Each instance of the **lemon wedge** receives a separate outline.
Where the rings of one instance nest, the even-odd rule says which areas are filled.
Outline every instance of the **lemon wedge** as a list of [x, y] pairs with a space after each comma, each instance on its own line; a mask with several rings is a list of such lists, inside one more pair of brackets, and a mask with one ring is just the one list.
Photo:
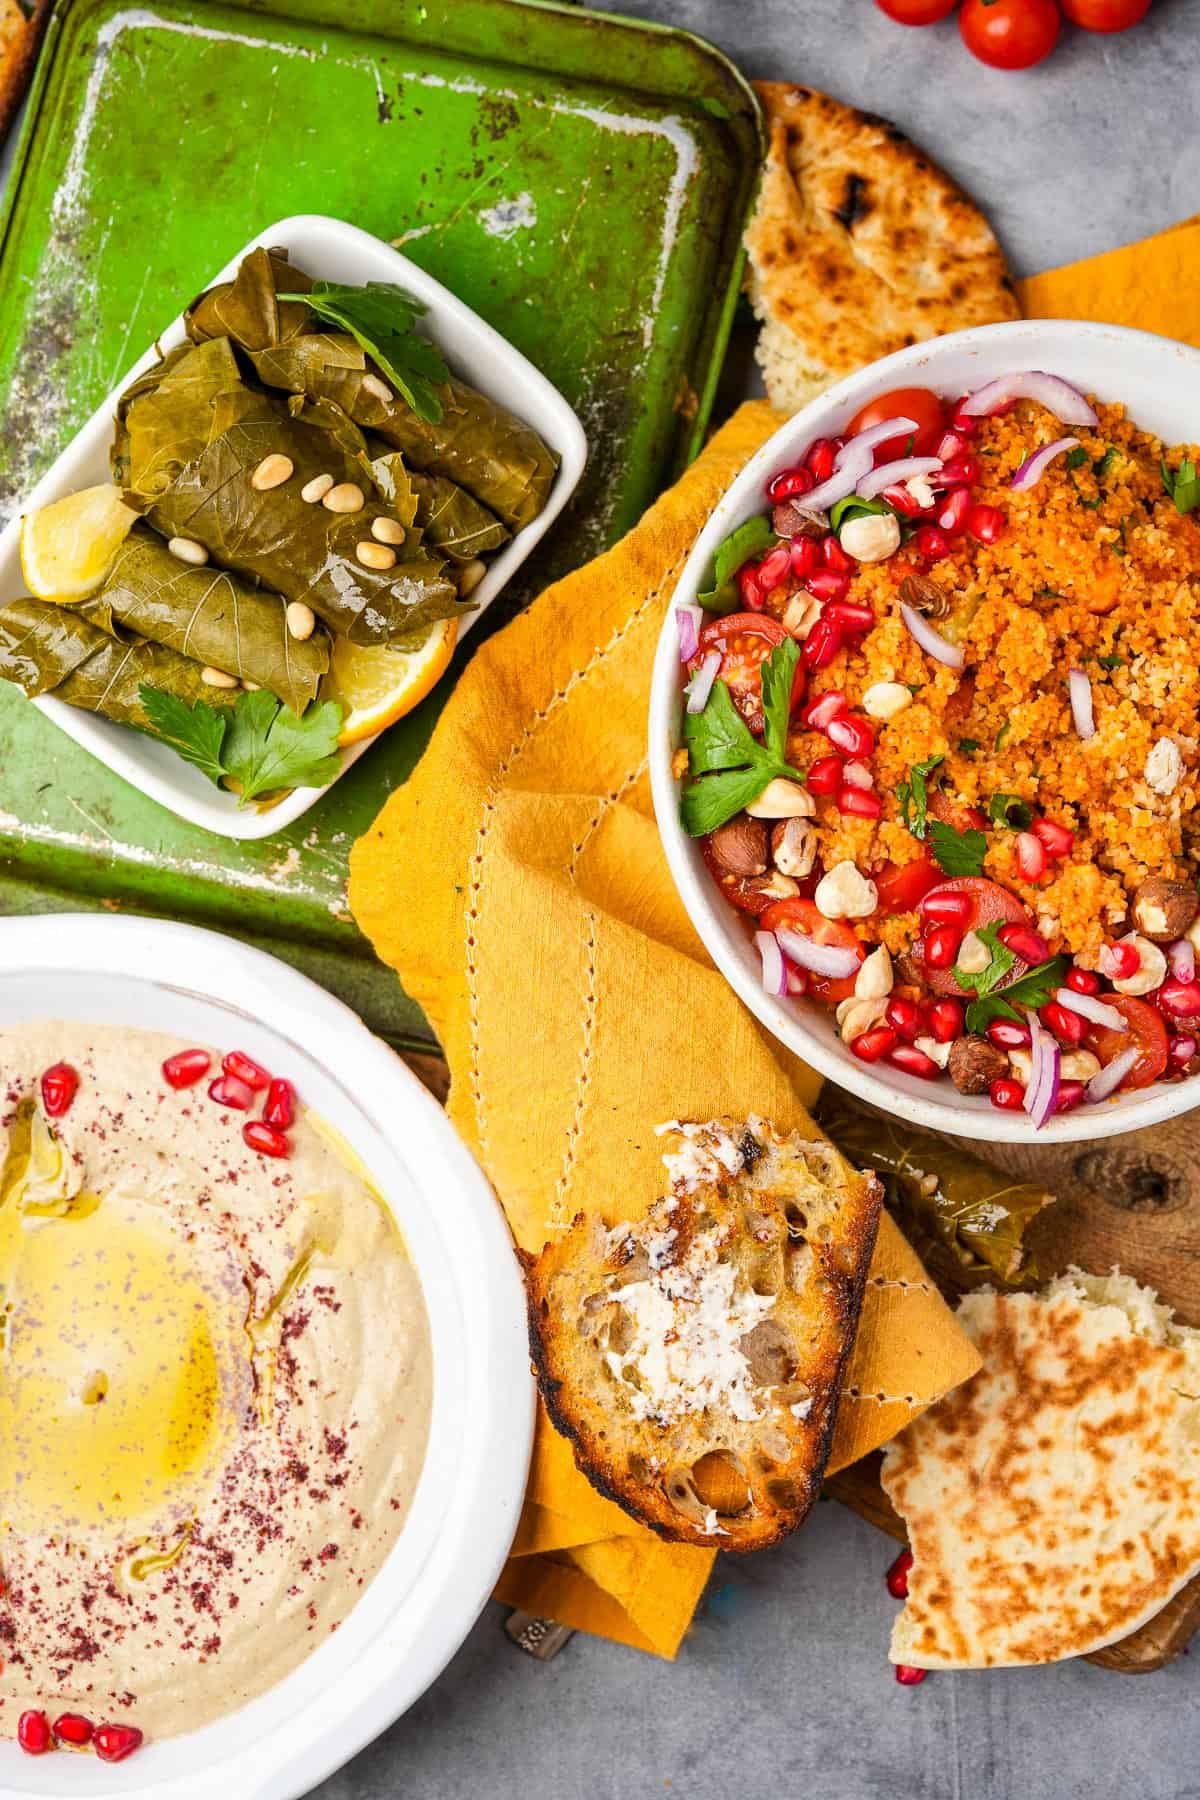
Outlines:
[[24, 578], [31, 594], [38, 599], [65, 601], [83, 598], [100, 587], [120, 547], [138, 515], [124, 504], [116, 488], [106, 483], [74, 493], [23, 518], [20, 536], [20, 559]]
[[424, 643], [413, 652], [381, 646], [360, 646], [340, 638], [334, 640], [330, 670], [322, 685], [321, 698], [341, 703], [345, 713], [339, 744], [348, 745], [374, 735], [414, 708], [430, 691], [451, 661], [457, 635], [457, 621], [452, 619], [435, 624]]

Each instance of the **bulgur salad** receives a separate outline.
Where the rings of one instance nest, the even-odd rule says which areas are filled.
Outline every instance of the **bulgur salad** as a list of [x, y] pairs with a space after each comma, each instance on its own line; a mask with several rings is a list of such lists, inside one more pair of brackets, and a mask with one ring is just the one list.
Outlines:
[[675, 756], [682, 819], [727, 901], [751, 922], [768, 993], [813, 998], [834, 1010], [838, 1033], [855, 1057], [1029, 1113], [1039, 1127], [1055, 1113], [1200, 1070], [1200, 902], [1196, 880], [1200, 848], [1200, 454], [1192, 447], [1168, 449], [1113, 405], [1096, 405], [1055, 374], [1026, 371], [951, 399], [914, 387], [881, 396], [852, 419], [841, 438], [818, 439], [767, 483], [764, 507], [721, 544], [701, 605], [676, 607], [686, 697], [683, 746]]

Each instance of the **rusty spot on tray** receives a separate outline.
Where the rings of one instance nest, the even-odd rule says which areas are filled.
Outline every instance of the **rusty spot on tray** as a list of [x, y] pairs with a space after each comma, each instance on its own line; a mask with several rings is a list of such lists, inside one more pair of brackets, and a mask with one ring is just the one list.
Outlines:
[[57, 369], [60, 362], [73, 348], [78, 317], [76, 302], [63, 297], [33, 318], [25, 335], [0, 427], [0, 523], [4, 522], [28, 488], [53, 457], [59, 433], [55, 430], [63, 409], [64, 388]]
[[497, 142], [504, 138], [510, 130], [517, 128], [520, 123], [520, 115], [516, 106], [511, 100], [484, 95], [479, 100], [480, 125], [491, 140]]

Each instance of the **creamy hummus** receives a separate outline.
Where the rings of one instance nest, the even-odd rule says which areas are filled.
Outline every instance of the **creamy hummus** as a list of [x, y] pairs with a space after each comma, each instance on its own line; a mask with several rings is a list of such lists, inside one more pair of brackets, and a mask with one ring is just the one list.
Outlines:
[[[26, 1707], [130, 1723], [154, 1737], [199, 1727], [274, 1686], [336, 1629], [380, 1567], [404, 1525], [426, 1448], [431, 1389], [429, 1330], [418, 1279], [391, 1216], [344, 1145], [300, 1105], [287, 1160], [256, 1154], [241, 1139], [247, 1116], [210, 1100], [207, 1080], [178, 1092], [165, 1083], [160, 1066], [181, 1044], [137, 1031], [56, 1023], [0, 1034], [0, 1659], [0, 1733], [11, 1738]], [[79, 1072], [79, 1088], [65, 1116], [49, 1122], [38, 1097], [41, 1073], [63, 1060]]]

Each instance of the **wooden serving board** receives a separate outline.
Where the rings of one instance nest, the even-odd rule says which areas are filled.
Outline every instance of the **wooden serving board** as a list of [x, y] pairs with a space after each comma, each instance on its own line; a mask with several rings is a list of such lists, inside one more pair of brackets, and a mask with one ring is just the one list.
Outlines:
[[[1043, 1183], [1058, 1199], [1035, 1219], [1028, 1240], [1047, 1279], [1074, 1264], [1090, 1272], [1106, 1272], [1115, 1266], [1153, 1288], [1186, 1324], [1200, 1325], [1200, 1123], [1195, 1115], [1118, 1138], [1058, 1146], [982, 1145], [963, 1139], [955, 1141], [1011, 1173]], [[1200, 1626], [1200, 1577], [1196, 1578], [1143, 1628], [1087, 1660], [1122, 1673], [1149, 1673], [1179, 1655]], [[873, 1456], [830, 1478], [826, 1491], [902, 1542], [905, 1528], [879, 1485], [879, 1456]]]

